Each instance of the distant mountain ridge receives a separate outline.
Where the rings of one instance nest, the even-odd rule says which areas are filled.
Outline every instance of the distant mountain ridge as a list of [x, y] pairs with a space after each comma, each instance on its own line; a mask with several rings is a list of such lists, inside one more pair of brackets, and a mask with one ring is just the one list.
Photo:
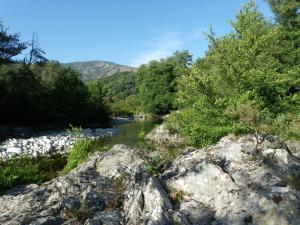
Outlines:
[[93, 60], [95, 61], [76, 62], [66, 63], [61, 64], [65, 67], [68, 67], [72, 69], [76, 70], [81, 73], [81, 78], [83, 81], [87, 81], [99, 79], [99, 78], [104, 77], [110, 76], [118, 72], [131, 72], [136, 70], [137, 69], [129, 66], [121, 65], [116, 63], [105, 61], [97, 60]]

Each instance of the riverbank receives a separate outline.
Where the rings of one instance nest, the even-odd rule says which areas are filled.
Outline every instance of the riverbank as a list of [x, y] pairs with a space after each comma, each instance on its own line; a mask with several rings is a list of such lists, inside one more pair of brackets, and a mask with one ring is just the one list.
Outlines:
[[0, 197], [0, 224], [58, 224], [62, 225], [75, 224], [95, 225], [106, 224], [116, 225], [127, 224], [155, 224], [184, 225], [207, 224], [216, 225], [275, 224], [298, 225], [300, 220], [299, 202], [300, 196], [299, 176], [300, 162], [286, 147], [286, 143], [275, 137], [269, 136], [257, 147], [255, 136], [247, 135], [239, 138], [225, 137], [216, 144], [204, 149], [188, 147], [170, 163], [166, 165], [157, 173], [153, 173], [152, 167], [155, 160], [148, 160], [154, 157], [152, 153], [143, 153], [141, 149], [133, 148], [123, 145], [116, 145], [108, 151], [91, 155], [87, 161], [68, 173], [41, 185], [31, 185], [13, 189]]
[[46, 155], [65, 154], [67, 153], [68, 149], [72, 148], [73, 144], [79, 139], [83, 138], [100, 139], [106, 137], [110, 137], [121, 131], [117, 128], [100, 128], [92, 129], [88, 128], [86, 129], [82, 129], [79, 134], [73, 133], [67, 130], [61, 131], [51, 131], [36, 133], [30, 138], [11, 138], [5, 141], [0, 144], [0, 158], [4, 159], [8, 159], [14, 156], [26, 155], [34, 157]]

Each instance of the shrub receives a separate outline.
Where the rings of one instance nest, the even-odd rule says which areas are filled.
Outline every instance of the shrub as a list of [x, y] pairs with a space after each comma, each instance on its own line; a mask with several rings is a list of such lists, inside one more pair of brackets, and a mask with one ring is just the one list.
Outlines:
[[245, 133], [251, 130], [246, 126], [244, 126], [238, 123], [229, 117], [223, 114], [217, 110], [212, 108], [203, 108], [202, 109], [192, 108], [188, 108], [181, 111], [180, 113], [172, 115], [167, 119], [168, 127], [174, 130], [179, 130], [182, 135], [187, 139], [188, 143], [197, 146], [204, 147], [212, 144], [216, 142], [225, 135], [229, 133]]
[[81, 139], [77, 141], [72, 149], [71, 149], [67, 158], [67, 163], [64, 169], [65, 172], [69, 172], [78, 165], [84, 162], [90, 153], [94, 151], [95, 147], [95, 141], [91, 139]]

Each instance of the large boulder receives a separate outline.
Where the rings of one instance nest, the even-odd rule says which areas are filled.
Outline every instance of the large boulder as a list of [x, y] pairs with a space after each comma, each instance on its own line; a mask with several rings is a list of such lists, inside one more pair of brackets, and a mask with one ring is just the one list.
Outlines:
[[[227, 137], [222, 139], [218, 144], [206, 149], [193, 149], [189, 148], [187, 152], [175, 159], [173, 164], [163, 175], [168, 186], [183, 193], [185, 197], [182, 201], [181, 205], [195, 201], [203, 204], [215, 213], [213, 222], [210, 224], [235, 224], [239, 225], [250, 224], [295, 224], [300, 224], [300, 197], [299, 186], [295, 185], [291, 180], [300, 182], [300, 163], [298, 158], [294, 156], [286, 149], [266, 149], [264, 148], [256, 149], [256, 141], [252, 136], [243, 137], [238, 140], [233, 140]], [[199, 214], [203, 213], [199, 208]], [[265, 147], [271, 147], [266, 144]]]
[[155, 144], [167, 146], [181, 145], [185, 143], [185, 139], [179, 134], [177, 133], [171, 133], [169, 129], [167, 129], [166, 124], [163, 123], [155, 128], [149, 133], [146, 135], [145, 139], [153, 141]]

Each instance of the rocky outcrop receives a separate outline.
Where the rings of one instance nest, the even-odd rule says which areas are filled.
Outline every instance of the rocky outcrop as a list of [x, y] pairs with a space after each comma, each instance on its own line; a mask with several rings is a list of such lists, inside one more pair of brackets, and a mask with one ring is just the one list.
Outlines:
[[245, 136], [236, 140], [228, 137], [224, 138], [217, 144], [205, 149], [199, 149], [191, 147], [186, 148], [160, 176], [149, 175], [147, 163], [139, 150], [122, 145], [116, 145], [110, 151], [103, 153], [98, 153], [90, 157], [88, 161], [74, 169], [71, 173], [59, 177], [40, 186], [34, 185], [12, 189], [0, 198], [0, 224], [57, 224], [114, 225], [125, 224], [136, 225], [140, 224], [155, 225], [203, 225], [251, 225], [283, 225], [287, 224], [294, 225], [300, 224], [300, 164], [299, 159], [289, 152], [284, 143], [275, 138], [268, 138], [257, 148], [255, 140], [252, 136]]
[[180, 134], [176, 133], [172, 133], [167, 129], [165, 124], [164, 123], [154, 128], [149, 134], [148, 133], [144, 139], [153, 141], [155, 144], [167, 146], [176, 146], [181, 145], [185, 143], [185, 140]]
[[169, 186], [184, 193], [183, 203], [193, 200], [203, 204], [214, 212], [214, 219], [210, 224], [235, 224], [239, 225], [250, 224], [300, 224], [300, 197], [299, 186], [293, 184], [292, 180], [300, 182], [300, 164], [299, 159], [289, 153], [286, 149], [282, 149], [282, 143], [276, 139], [270, 140], [266, 139], [258, 150], [255, 146], [256, 140], [250, 136], [246, 136], [237, 140], [232, 140], [228, 138], [224, 138], [216, 145], [205, 150], [201, 149], [188, 149], [183, 155], [176, 159], [171, 167], [162, 174]]
[[300, 143], [295, 141], [288, 141], [287, 140], [286, 145], [288, 148], [293, 154], [294, 155], [298, 157], [299, 159], [300, 157]]
[[77, 139], [82, 138], [88, 138], [97, 139], [102, 138], [107, 136], [111, 136], [119, 132], [119, 129], [112, 128], [100, 129], [102, 128], [92, 129], [86, 128], [88, 129], [83, 129], [81, 134], [79, 135], [72, 134], [66, 131], [58, 132], [48, 132], [42, 133], [35, 135], [31, 138], [12, 138], [5, 141], [0, 145], [0, 159], [7, 159], [13, 156], [18, 155], [27, 155], [35, 157], [35, 156], [42, 155], [65, 154], [73, 145]]

